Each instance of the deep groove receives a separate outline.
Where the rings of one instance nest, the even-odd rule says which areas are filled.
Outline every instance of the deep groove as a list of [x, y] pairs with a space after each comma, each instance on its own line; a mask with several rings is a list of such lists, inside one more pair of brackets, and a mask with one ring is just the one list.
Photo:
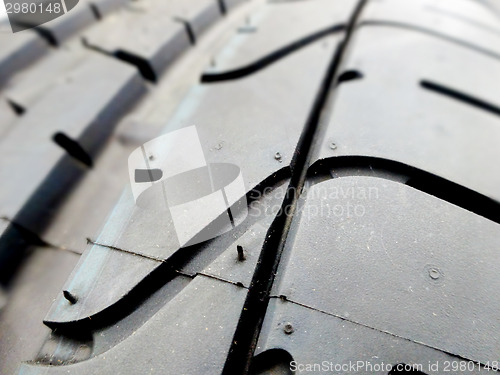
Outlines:
[[196, 37], [194, 32], [189, 22], [189, 21], [183, 19], [178, 17], [174, 17], [174, 21], [176, 21], [184, 24], [186, 32], [190, 41], [190, 42], [193, 46], [196, 45]]
[[9, 224], [11, 227], [16, 229], [18, 233], [22, 236], [22, 239], [28, 241], [29, 244], [46, 248], [57, 250], [70, 252], [76, 254], [80, 256], [82, 254], [75, 250], [64, 247], [61, 247], [54, 244], [48, 242], [43, 239], [37, 234], [24, 226], [14, 221], [13, 221], [6, 217], [0, 217], [0, 221], [4, 221], [7, 225], [8, 228]]
[[15, 102], [11, 100], [7, 100], [8, 103], [15, 113], [19, 116], [23, 115], [26, 111], [26, 109], [20, 105]]
[[348, 81], [355, 80], [363, 78], [363, 74], [360, 72], [356, 70], [348, 70], [340, 74], [340, 75], [337, 80], [337, 83], [347, 82]]
[[79, 161], [88, 167], [92, 168], [93, 164], [92, 159], [88, 153], [84, 150], [80, 144], [72, 139], [62, 132], [58, 132], [53, 135], [53, 141], [67, 152], [70, 156]]
[[282, 375], [294, 375], [290, 367], [290, 363], [294, 360], [290, 353], [282, 349], [270, 349], [261, 353], [253, 358], [250, 370], [250, 374], [255, 375], [265, 374]]
[[[23, 262], [34, 250], [33, 245], [43, 247], [47, 244], [35, 234], [22, 226], [5, 218], [0, 219], [8, 224], [2, 234], [1, 239], [4, 246], [4, 251], [0, 251], [0, 286], [7, 287], [10, 283], [15, 275], [18, 268]], [[25, 251], [18, 251], [20, 247]]]
[[[406, 185], [438, 198], [452, 204], [474, 213], [499, 224], [500, 224], [500, 203], [495, 200], [463, 186], [420, 169], [398, 162], [386, 159], [372, 157], [356, 156], [339, 156], [318, 161], [312, 166], [308, 172], [309, 177], [327, 176], [331, 178], [330, 171], [335, 169], [336, 173], [342, 169], [350, 169], [355, 168], [359, 169], [359, 175], [378, 175], [383, 178], [387, 178], [382, 175], [378, 172], [390, 172], [396, 175], [408, 176], [409, 178]], [[362, 171], [368, 172], [363, 174]]]
[[50, 45], [54, 47], [58, 47], [59, 45], [53, 34], [48, 30], [42, 27], [37, 26], [37, 25], [26, 24], [23, 26], [28, 26], [41, 37], [46, 40], [49, 44]]
[[157, 81], [157, 77], [150, 64], [144, 59], [138, 56], [128, 52], [121, 50], [117, 50], [114, 54], [115, 57], [132, 65], [136, 66], [140, 73], [144, 79], [154, 83], [158, 82]]
[[16, 21], [16, 24], [27, 29], [31, 29], [32, 31], [36, 33], [42, 38], [46, 40], [50, 46], [54, 47], [58, 47], [58, 43], [53, 34], [47, 29], [42, 26], [28, 22]]
[[462, 47], [470, 49], [485, 55], [496, 59], [500, 59], [500, 55], [493, 51], [480, 47], [468, 42], [452, 37], [445, 35], [430, 29], [400, 22], [393, 21], [375, 20], [365, 20], [358, 25], [358, 27], [369, 26], [382, 26], [400, 28], [411, 30], [425, 34], [453, 43]]
[[412, 365], [401, 363], [399, 363], [394, 365], [388, 374], [388, 375], [403, 374], [428, 375], [427, 374], [423, 372], [418, 370], [419, 366]]
[[421, 86], [426, 89], [449, 97], [459, 101], [483, 110], [500, 116], [500, 107], [477, 98], [470, 95], [448, 87], [432, 82], [425, 80], [420, 81]]
[[36, 246], [47, 247], [54, 247], [46, 242], [35, 233], [31, 231], [23, 226], [17, 223], [12, 221], [5, 218], [2, 218], [2, 220], [8, 222], [10, 226], [11, 226], [17, 230], [22, 237], [22, 238], [26, 240], [31, 244]]
[[295, 41], [249, 64], [245, 66], [232, 70], [220, 73], [204, 73], [201, 78], [201, 82], [205, 83], [209, 83], [236, 79], [244, 77], [254, 73], [300, 49], [330, 34], [336, 33], [345, 30], [346, 26], [345, 24], [338, 24], [314, 33]]
[[87, 48], [91, 50], [120, 60], [128, 64], [130, 64], [136, 67], [143, 78], [148, 81], [155, 83], [157, 82], [157, 77], [151, 66], [148, 61], [138, 56], [122, 50], [118, 50], [111, 54], [107, 51], [97, 46], [93, 45], [83, 36], [81, 39], [82, 44]]
[[227, 10], [226, 6], [224, 2], [224, 0], [218, 0], [219, 8], [222, 15], [226, 15], [227, 14]]
[[97, 20], [101, 20], [103, 17], [95, 3], [90, 3], [90, 8], [93, 14]]
[[248, 374], [251, 361], [266, 312], [274, 279], [297, 203], [306, 178], [306, 166], [310, 160], [312, 144], [327, 100], [330, 94], [355, 25], [366, 0], [360, 0], [350, 18], [347, 28], [345, 38], [339, 43], [319, 90], [295, 152], [291, 165], [291, 180], [281, 208], [266, 234], [266, 240], [263, 246], [258, 262], [231, 345], [222, 375]]

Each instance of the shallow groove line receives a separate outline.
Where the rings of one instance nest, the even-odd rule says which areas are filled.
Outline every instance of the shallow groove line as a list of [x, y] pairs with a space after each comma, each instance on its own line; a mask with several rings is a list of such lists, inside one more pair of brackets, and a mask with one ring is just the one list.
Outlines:
[[209, 274], [202, 272], [198, 272], [196, 275], [202, 276], [220, 281], [225, 283], [230, 284], [243, 288], [248, 289], [248, 288], [244, 286], [241, 282], [236, 282], [225, 279], [211, 274]]
[[447, 87], [437, 83], [426, 80], [419, 81], [421, 86], [426, 89], [449, 97], [457, 100], [461, 102], [494, 114], [500, 116], [500, 107], [465, 93], [452, 88]]
[[380, 333], [387, 334], [396, 338], [402, 339], [409, 342], [427, 347], [457, 358], [461, 360], [473, 362], [481, 366], [481, 363], [476, 360], [471, 359], [462, 356], [433, 346], [422, 342], [413, 340], [406, 337], [395, 334], [391, 332], [376, 328], [350, 319], [342, 316], [319, 309], [296, 301], [290, 299], [285, 296], [271, 296], [271, 298], [280, 299], [285, 301], [308, 309], [314, 311], [348, 322], [359, 326], [373, 330]]
[[383, 26], [407, 29], [415, 31], [435, 37], [475, 51], [485, 55], [496, 59], [500, 59], [500, 55], [495, 52], [481, 47], [457, 38], [452, 37], [435, 31], [427, 28], [404, 23], [395, 21], [375, 20], [365, 20], [358, 25], [358, 27], [369, 26]]
[[[108, 248], [112, 250], [126, 253], [132, 255], [155, 261], [161, 263], [167, 264], [169, 262], [164, 259], [146, 255], [132, 251], [119, 248], [114, 246], [102, 244], [91, 240], [91, 239], [87, 238], [87, 243], [97, 246]], [[248, 289], [242, 284], [238, 282], [235, 282], [215, 276], [216, 275], [207, 274], [202, 271], [198, 272], [194, 275], [189, 274], [177, 269], [173, 269], [172, 271], [179, 275], [187, 277], [192, 279], [198, 275], [203, 276], [221, 281], [230, 284], [234, 285]]]
[[6, 222], [8, 226], [12, 226], [14, 228], [19, 231], [24, 240], [28, 241], [31, 245], [38, 246], [42, 248], [46, 248], [60, 251], [64, 251], [76, 254], [81, 256], [81, 253], [75, 250], [59, 246], [49, 242], [43, 239], [37, 234], [31, 230], [20, 224], [12, 220], [7, 217], [0, 217], [0, 220]]
[[184, 19], [180, 17], [174, 17], [173, 20], [175, 21], [183, 24], [189, 40], [192, 46], [196, 45], [196, 37], [192, 27], [189, 21]]
[[359, 0], [349, 20], [345, 37], [339, 44], [336, 50], [316, 96], [312, 108], [297, 146], [291, 165], [291, 180], [280, 210], [266, 234], [266, 240], [262, 248], [258, 263], [240, 316], [225, 365], [222, 371], [222, 375], [248, 374], [260, 331], [267, 309], [271, 290], [293, 216], [297, 206], [300, 194], [305, 182], [307, 171], [306, 167], [311, 157], [312, 144], [328, 98], [335, 86], [335, 79], [338, 75], [345, 52], [350, 40], [356, 23], [367, 0]]
[[332, 26], [309, 35], [293, 42], [272, 52], [269, 54], [245, 66], [224, 72], [220, 73], [204, 73], [201, 78], [201, 83], [210, 83], [238, 79], [254, 73], [272, 64], [294, 52], [305, 47], [310, 44], [328, 35], [346, 30], [346, 25], [342, 23]]
[[93, 245], [101, 247], [104, 247], [113, 250], [126, 253], [132, 255], [151, 260], [161, 263], [166, 263], [167, 261], [161, 258], [159, 258], [139, 253], [133, 251], [120, 248], [110, 245], [103, 244], [92, 240], [89, 238], [87, 238], [87, 243]]

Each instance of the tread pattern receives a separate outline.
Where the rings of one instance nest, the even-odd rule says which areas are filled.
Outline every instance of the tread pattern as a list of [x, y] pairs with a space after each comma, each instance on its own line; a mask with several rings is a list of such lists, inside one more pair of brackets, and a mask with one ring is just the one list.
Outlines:
[[[465, 0], [347, 0], [336, 2], [329, 0], [218, 0], [168, 1], [85, 0], [64, 17], [14, 36], [0, 33], [0, 143], [0, 192], [0, 291], [10, 293], [0, 321], [0, 373], [13, 373], [30, 374], [188, 373], [239, 374], [289, 373], [290, 362], [313, 363], [329, 358], [339, 363], [377, 358], [387, 364], [469, 360], [478, 374], [498, 353], [497, 280], [500, 209], [498, 161], [498, 101], [500, 19], [487, 1]], [[153, 136], [196, 125], [207, 163], [236, 163], [244, 177], [248, 217], [233, 229], [213, 239], [187, 246], [177, 239], [172, 219], [150, 196], [151, 211], [136, 206], [128, 183], [126, 157]], [[178, 99], [180, 83], [196, 56], [203, 56], [207, 66], [190, 72], [196, 82], [170, 117], [160, 107]], [[223, 213], [208, 211], [193, 219], [189, 234], [214, 225]], [[155, 168], [155, 147], [142, 147], [150, 162], [138, 161], [142, 169]], [[33, 336], [33, 342], [23, 348], [18, 339]], [[33, 317], [17, 318], [34, 304]], [[313, 210], [333, 210], [333, 217]], [[74, 268], [60, 292], [62, 280]], [[32, 302], [39, 293], [44, 303]]]
[[[496, 85], [491, 78], [500, 76], [500, 66], [496, 60], [415, 31], [399, 30], [396, 34], [392, 28], [366, 26], [359, 29], [355, 41], [355, 49], [346, 64], [346, 70], [359, 71], [364, 75], [362, 79], [343, 83], [339, 88], [334, 113], [329, 122], [322, 144], [314, 161], [340, 156], [364, 156], [397, 161], [432, 173], [471, 189], [496, 200], [500, 199], [497, 174], [487, 174], [484, 170], [498, 170], [496, 161], [500, 158], [495, 144], [500, 135], [497, 115], [421, 87], [421, 81], [435, 82], [477, 98], [495, 98]], [[402, 54], [409, 59], [404, 68], [389, 70], [386, 66], [400, 66], [399, 58]], [[468, 145], [477, 145], [483, 152], [469, 152]], [[375, 41], [388, 48], [369, 49]], [[387, 53], [393, 45], [398, 45], [398, 54]], [[450, 61], [460, 61], [460, 67], [450, 68]], [[497, 99], [490, 99], [494, 105], [500, 104]], [[336, 146], [335, 151], [330, 148], [332, 141]], [[478, 70], [477, 66], [484, 66], [484, 70]], [[358, 108], [370, 108], [360, 112]]]
[[[495, 313], [498, 301], [490, 298], [498, 287], [496, 273], [498, 259], [496, 252], [500, 231], [498, 224], [400, 183], [374, 177], [350, 176], [330, 180], [316, 184], [309, 189], [301, 215], [291, 231], [291, 240], [271, 295], [286, 300], [279, 305], [285, 312], [291, 303], [375, 330], [379, 334], [400, 338], [467, 359], [486, 363], [498, 353], [498, 338], [492, 332], [497, 331]], [[351, 347], [336, 353], [341, 364], [357, 358]], [[374, 349], [381, 362], [391, 363], [391, 350]], [[394, 363], [413, 361], [411, 351], [396, 359]], [[274, 326], [268, 328], [270, 336], [284, 337]], [[346, 197], [341, 204], [331, 204], [336, 194]], [[300, 347], [289, 353], [295, 358], [301, 355]], [[301, 269], [312, 269], [314, 273], [303, 273]], [[295, 330], [302, 330], [300, 319]], [[295, 321], [295, 317], [289, 316], [288, 320]], [[309, 252], [314, 248], [314, 258]]]
[[[247, 193], [271, 175], [271, 184], [289, 174], [288, 168], [311, 105], [311, 101], [324, 73], [326, 62], [325, 56], [331, 55], [335, 44], [330, 39], [326, 48], [322, 40], [300, 51], [249, 80], [235, 82], [229, 85], [200, 85], [192, 89], [191, 93], [165, 128], [171, 131], [178, 127], [193, 124], [204, 124], [198, 129], [207, 162], [216, 163], [231, 161], [240, 166], [245, 180]], [[173, 224], [168, 216], [150, 212], [136, 207], [130, 192], [126, 192], [98, 238], [98, 243], [82, 261], [80, 276], [70, 282], [88, 286], [89, 292], [81, 298], [90, 301], [81, 305], [81, 309], [68, 308], [64, 298], [59, 298], [53, 311], [47, 316], [47, 320], [58, 323], [84, 319], [108, 308], [118, 301], [162, 263], [157, 259], [168, 260], [182, 249], [176, 239]], [[133, 256], [127, 257], [120, 253], [103, 249], [102, 245], [119, 249], [130, 250], [145, 258], [138, 260]], [[283, 98], [279, 106], [260, 94], [263, 87], [269, 96]], [[306, 69], [314, 72], [302, 80], [290, 81], [291, 77], [297, 76]], [[232, 108], [222, 113], [218, 109], [221, 103], [232, 102]], [[90, 275], [99, 263], [101, 271], [94, 280]], [[238, 131], [222, 133], [232, 124], [236, 124]], [[203, 226], [207, 225], [218, 216], [209, 216]], [[290, 91], [300, 91], [302, 95], [286, 95]], [[267, 131], [268, 140], [264, 142], [260, 135]], [[103, 290], [107, 290], [106, 299], [95, 298], [103, 294]], [[256, 104], [258, 111], [248, 105], [249, 100]], [[270, 126], [281, 123], [270, 133]], [[106, 254], [106, 260], [101, 263], [98, 259]], [[270, 144], [276, 148], [269, 151]], [[149, 165], [155, 167], [154, 160]], [[281, 157], [276, 159], [277, 152]]]

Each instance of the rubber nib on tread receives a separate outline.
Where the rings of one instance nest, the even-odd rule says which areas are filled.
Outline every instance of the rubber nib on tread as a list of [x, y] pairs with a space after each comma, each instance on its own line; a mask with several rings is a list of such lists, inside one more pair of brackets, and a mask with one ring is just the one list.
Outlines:
[[294, 332], [294, 328], [292, 324], [289, 322], [287, 322], [284, 326], [283, 331], [284, 329], [285, 334], [289, 334], [288, 335], [293, 333]]
[[244, 261], [246, 259], [244, 254], [243, 247], [241, 245], [237, 245], [238, 260], [240, 261]]
[[78, 298], [68, 291], [66, 290], [63, 291], [63, 295], [71, 304], [75, 304], [78, 300]]

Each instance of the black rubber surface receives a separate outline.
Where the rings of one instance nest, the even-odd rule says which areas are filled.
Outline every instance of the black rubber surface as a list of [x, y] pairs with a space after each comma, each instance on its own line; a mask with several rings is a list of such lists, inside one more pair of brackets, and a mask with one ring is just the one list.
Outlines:
[[[497, 372], [500, 367], [500, 278], [500, 147], [500, 11], [497, 3], [485, 0], [210, 0], [140, 1], [82, 0], [71, 13], [34, 29], [0, 37], [0, 374], [262, 374], [321, 373], [432, 374]], [[186, 141], [179, 154], [202, 155], [205, 164], [192, 167], [193, 181], [169, 175], [162, 160], [167, 149], [181, 146], [189, 135], [196, 135], [198, 143]], [[196, 200], [222, 190], [223, 208]], [[155, 137], [185, 134], [167, 147]], [[223, 169], [231, 171], [231, 188], [225, 188]], [[150, 189], [138, 199], [135, 188], [147, 185]], [[182, 99], [179, 88], [188, 80], [190, 89]], [[176, 102], [174, 112], [161, 111]], [[168, 164], [175, 170], [178, 154]], [[185, 63], [199, 68], [181, 70]]]

